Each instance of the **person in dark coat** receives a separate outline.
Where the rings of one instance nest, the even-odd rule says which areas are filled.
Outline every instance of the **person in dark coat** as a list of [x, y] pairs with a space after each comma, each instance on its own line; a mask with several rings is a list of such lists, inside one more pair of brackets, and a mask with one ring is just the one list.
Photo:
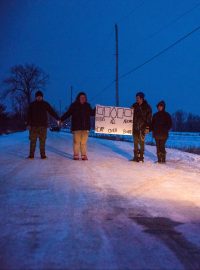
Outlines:
[[73, 102], [67, 111], [61, 118], [61, 122], [62, 122], [68, 118], [71, 117], [71, 130], [73, 134], [73, 144], [74, 160], [79, 160], [79, 153], [81, 153], [81, 159], [84, 160], [88, 160], [87, 153], [87, 143], [89, 131], [91, 127], [90, 124], [90, 117], [95, 115], [95, 110], [91, 108], [90, 104], [87, 101], [87, 97], [85, 93], [84, 92], [80, 92], [77, 96], [75, 102]]
[[33, 101], [30, 105], [28, 109], [28, 114], [27, 125], [29, 130], [30, 148], [30, 153], [28, 157], [28, 158], [33, 159], [35, 151], [37, 139], [39, 138], [40, 146], [40, 154], [42, 159], [46, 159], [45, 148], [45, 144], [47, 135], [48, 119], [48, 113], [57, 120], [59, 121], [59, 118], [57, 114], [50, 105], [49, 103], [43, 100], [43, 94], [41, 91], [37, 91], [35, 95], [35, 101]]
[[136, 95], [136, 103], [133, 104], [131, 108], [134, 110], [133, 117], [133, 131], [134, 151], [134, 156], [132, 160], [137, 162], [142, 161], [143, 163], [144, 159], [144, 154], [145, 136], [150, 130], [151, 123], [152, 117], [152, 111], [151, 107], [147, 102], [145, 99], [145, 96], [143, 92], [138, 92]]
[[172, 126], [172, 122], [171, 117], [169, 113], [165, 111], [165, 108], [166, 106], [164, 101], [160, 101], [157, 105], [158, 112], [153, 115], [152, 123], [152, 127], [153, 137], [154, 137], [156, 142], [157, 152], [158, 162], [161, 163], [165, 163], [166, 161], [166, 154], [165, 145], [168, 138], [168, 133]]

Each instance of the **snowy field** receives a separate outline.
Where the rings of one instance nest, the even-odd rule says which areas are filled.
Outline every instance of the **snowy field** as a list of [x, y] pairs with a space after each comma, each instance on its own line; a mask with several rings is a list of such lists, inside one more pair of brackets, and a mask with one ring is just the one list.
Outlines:
[[[200, 148], [200, 133], [190, 132], [170, 132], [169, 135], [169, 137], [166, 144], [169, 148], [187, 149], [190, 148]], [[146, 143], [150, 143], [150, 144], [154, 143], [155, 145], [155, 141], [153, 137], [152, 138], [152, 133], [149, 133], [146, 137]], [[133, 140], [132, 136], [127, 136], [119, 135], [117, 136], [123, 140], [125, 138], [126, 141], [128, 141], [132, 142]], [[93, 130], [91, 133], [91, 136], [101, 136], [101, 134], [96, 134]], [[110, 136], [116, 136], [114, 135], [107, 135]]]
[[[170, 132], [169, 135], [169, 137], [166, 145], [171, 148], [178, 148], [182, 149], [187, 148], [200, 148], [200, 133], [180, 132]], [[152, 133], [150, 133], [147, 137], [147, 141], [150, 142], [154, 141], [152, 137]]]
[[48, 134], [47, 147], [47, 160], [40, 160], [38, 149], [34, 160], [24, 159], [28, 154], [29, 144], [27, 132], [0, 136], [0, 162], [1, 166], [0, 177], [1, 184], [0, 193], [0, 269], [102, 269], [167, 270], [200, 270], [200, 156], [171, 149], [166, 150], [168, 162], [164, 164], [156, 164], [155, 146], [146, 146], [145, 163], [136, 163], [128, 161], [132, 156], [132, 143], [89, 138], [88, 147], [88, 153], [89, 161], [72, 161], [72, 135], [64, 132]]

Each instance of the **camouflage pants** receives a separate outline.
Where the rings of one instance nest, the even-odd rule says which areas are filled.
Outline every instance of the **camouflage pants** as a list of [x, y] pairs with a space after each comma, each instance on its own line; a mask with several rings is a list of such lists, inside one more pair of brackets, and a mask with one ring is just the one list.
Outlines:
[[45, 127], [31, 127], [30, 134], [29, 132], [30, 146], [30, 155], [32, 155], [34, 156], [36, 145], [37, 140], [39, 137], [40, 147], [40, 152], [41, 156], [44, 156], [45, 154], [45, 145], [47, 133], [47, 128]]
[[145, 134], [140, 133], [136, 134], [138, 133], [134, 134], [133, 133], [134, 149], [134, 153], [138, 153], [140, 150], [141, 155], [145, 154], [144, 153], [145, 143]]

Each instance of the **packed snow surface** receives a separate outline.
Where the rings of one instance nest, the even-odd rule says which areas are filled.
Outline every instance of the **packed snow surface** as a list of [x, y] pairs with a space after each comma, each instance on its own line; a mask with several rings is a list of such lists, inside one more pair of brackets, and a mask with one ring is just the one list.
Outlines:
[[167, 149], [167, 164], [156, 164], [156, 150], [154, 146], [146, 146], [145, 163], [135, 163], [128, 160], [132, 158], [133, 148], [133, 143], [89, 138], [88, 145], [88, 155], [89, 161], [72, 161], [72, 135], [65, 133], [48, 133], [46, 152], [49, 159], [45, 160], [40, 160], [38, 148], [34, 160], [27, 160], [29, 148], [28, 132], [0, 136], [0, 182], [0, 269], [137, 269], [147, 270], [162, 269], [177, 270], [181, 269], [196, 270], [200, 268], [200, 156], [171, 149]]

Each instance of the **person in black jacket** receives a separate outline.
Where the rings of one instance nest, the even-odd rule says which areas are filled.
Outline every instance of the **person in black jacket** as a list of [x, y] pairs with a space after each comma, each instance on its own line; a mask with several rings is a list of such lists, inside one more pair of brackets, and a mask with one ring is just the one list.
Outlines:
[[131, 108], [134, 110], [133, 123], [133, 131], [134, 151], [134, 156], [132, 160], [137, 162], [142, 161], [143, 163], [144, 159], [144, 154], [145, 136], [149, 131], [150, 130], [152, 115], [152, 110], [150, 106], [144, 98], [145, 96], [143, 92], [138, 92], [136, 95], [136, 103], [133, 104]]
[[88, 134], [91, 127], [90, 124], [90, 116], [94, 116], [95, 112], [95, 110], [91, 108], [90, 104], [87, 101], [87, 97], [85, 93], [84, 92], [80, 92], [77, 96], [75, 102], [73, 102], [66, 113], [61, 117], [61, 121], [63, 122], [63, 121], [71, 116], [71, 130], [73, 134], [73, 144], [74, 160], [79, 160], [79, 153], [81, 153], [81, 156], [82, 160], [88, 160], [87, 155], [87, 146]]
[[50, 104], [43, 100], [43, 94], [41, 91], [37, 91], [35, 95], [35, 101], [33, 101], [30, 105], [28, 110], [28, 114], [27, 125], [30, 132], [29, 134], [30, 144], [30, 153], [28, 157], [28, 158], [33, 159], [34, 157], [35, 150], [36, 146], [37, 138], [39, 138], [40, 146], [40, 154], [42, 159], [46, 159], [45, 149], [45, 145], [47, 133], [48, 121], [48, 113], [56, 119], [59, 120], [59, 118], [57, 114], [50, 105]]
[[164, 101], [160, 101], [157, 105], [158, 112], [153, 115], [152, 123], [152, 127], [153, 137], [154, 137], [156, 142], [157, 152], [158, 162], [161, 163], [165, 163], [166, 161], [166, 154], [165, 145], [168, 137], [168, 133], [172, 126], [172, 122], [171, 117], [169, 113], [165, 111], [165, 106], [166, 106]]

